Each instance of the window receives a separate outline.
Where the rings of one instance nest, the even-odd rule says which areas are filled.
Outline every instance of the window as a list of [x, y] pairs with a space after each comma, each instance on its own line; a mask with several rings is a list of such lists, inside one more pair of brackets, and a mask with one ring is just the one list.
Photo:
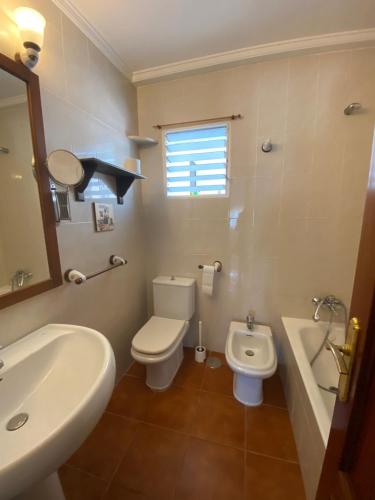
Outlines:
[[228, 183], [227, 177], [228, 169], [228, 124], [215, 124], [211, 126], [197, 127], [166, 131], [164, 136], [166, 179], [166, 189], [168, 197], [187, 196], [193, 197], [208, 196], [223, 196], [227, 195]]

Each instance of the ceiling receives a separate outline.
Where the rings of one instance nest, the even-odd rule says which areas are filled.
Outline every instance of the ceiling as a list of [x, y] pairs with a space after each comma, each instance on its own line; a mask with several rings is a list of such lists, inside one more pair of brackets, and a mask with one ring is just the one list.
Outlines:
[[69, 8], [78, 11], [78, 15], [90, 24], [118, 56], [124, 65], [131, 73], [157, 66], [173, 63], [180, 61], [258, 45], [304, 37], [355, 30], [361, 30], [375, 27], [375, 15], [374, 0], [199, 0], [105, 0], [100, 1], [84, 0], [55, 0], [57, 4], [69, 4]]

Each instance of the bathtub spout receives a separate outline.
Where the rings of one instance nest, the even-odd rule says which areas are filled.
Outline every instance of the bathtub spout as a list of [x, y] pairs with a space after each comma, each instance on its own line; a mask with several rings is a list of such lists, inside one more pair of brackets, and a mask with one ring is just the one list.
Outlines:
[[317, 322], [320, 321], [320, 316], [319, 312], [321, 307], [324, 305], [325, 301], [325, 299], [321, 299], [317, 297], [314, 297], [312, 300], [313, 304], [314, 304], [317, 306], [312, 317], [313, 321]]

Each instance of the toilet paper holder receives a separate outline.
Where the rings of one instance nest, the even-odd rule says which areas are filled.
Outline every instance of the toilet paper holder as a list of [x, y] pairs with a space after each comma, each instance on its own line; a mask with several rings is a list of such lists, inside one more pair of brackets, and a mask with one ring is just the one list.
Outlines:
[[[212, 265], [214, 266], [215, 272], [221, 272], [222, 270], [222, 262], [218, 260], [215, 260]], [[197, 266], [199, 269], [203, 269], [204, 266], [201, 264]]]

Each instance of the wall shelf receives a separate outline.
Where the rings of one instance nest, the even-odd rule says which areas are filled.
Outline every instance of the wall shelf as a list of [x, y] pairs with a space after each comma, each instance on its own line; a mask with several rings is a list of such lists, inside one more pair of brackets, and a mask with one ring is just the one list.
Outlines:
[[128, 139], [132, 141], [140, 147], [144, 147], [153, 146], [158, 144], [157, 140], [150, 137], [145, 137], [134, 135], [130, 135], [129, 134]]
[[75, 187], [75, 195], [76, 201], [85, 201], [85, 191], [89, 183], [95, 172], [97, 172], [115, 177], [116, 181], [116, 191], [118, 204], [123, 204], [123, 198], [135, 179], [145, 179], [145, 177], [143, 176], [108, 163], [96, 158], [85, 158], [80, 160], [84, 170], [84, 176], [83, 180], [79, 185]]

